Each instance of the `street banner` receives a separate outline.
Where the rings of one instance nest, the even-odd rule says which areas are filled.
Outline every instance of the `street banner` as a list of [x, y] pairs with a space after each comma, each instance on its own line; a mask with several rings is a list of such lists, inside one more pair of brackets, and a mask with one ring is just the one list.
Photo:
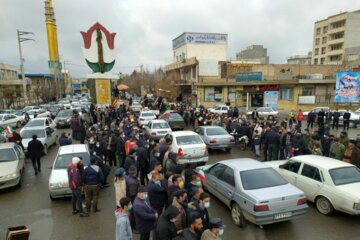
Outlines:
[[97, 104], [104, 105], [110, 105], [111, 103], [111, 97], [110, 84], [110, 80], [96, 80], [95, 82], [96, 92]]
[[264, 107], [270, 107], [277, 111], [278, 107], [278, 91], [265, 91], [264, 94]]
[[337, 103], [358, 103], [359, 101], [360, 79], [360, 72], [337, 72], [336, 81], [336, 86], [334, 102]]

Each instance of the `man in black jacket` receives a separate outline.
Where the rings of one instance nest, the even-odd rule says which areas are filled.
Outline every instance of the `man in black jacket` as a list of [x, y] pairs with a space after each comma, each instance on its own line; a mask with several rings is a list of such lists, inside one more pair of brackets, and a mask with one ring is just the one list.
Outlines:
[[156, 238], [156, 240], [170, 240], [176, 237], [177, 233], [176, 228], [174, 222], [176, 221], [176, 217], [178, 216], [180, 212], [177, 208], [173, 206], [169, 206], [165, 212], [161, 215], [157, 223], [155, 232]]
[[124, 132], [121, 131], [118, 139], [117, 146], [117, 151], [119, 159], [119, 165], [120, 167], [124, 167], [126, 155], [125, 152], [125, 136]]
[[166, 202], [167, 197], [166, 196], [166, 187], [165, 182], [163, 179], [162, 175], [158, 173], [153, 173], [152, 176], [151, 180], [148, 182], [147, 186], [148, 192], [148, 196], [151, 207], [157, 211], [158, 215], [161, 215], [162, 212]]
[[347, 108], [347, 111], [344, 113], [343, 118], [343, 126], [344, 132], [347, 127], [347, 130], [349, 130], [349, 125], [351, 114]]
[[140, 176], [140, 180], [142, 185], [145, 185], [145, 179], [147, 183], [149, 181], [147, 175], [148, 174], [149, 162], [148, 150], [144, 147], [144, 142], [138, 141], [137, 158], [139, 166]]
[[189, 227], [183, 230], [182, 235], [183, 236], [185, 240], [200, 240], [203, 228], [202, 219], [200, 215], [196, 212], [192, 212], [188, 217], [188, 219]]
[[37, 135], [33, 135], [32, 138], [32, 140], [28, 143], [28, 147], [27, 149], [33, 165], [35, 171], [35, 175], [37, 175], [38, 172], [41, 172], [41, 164], [40, 159], [43, 154], [44, 147], [42, 143], [38, 140], [37, 139]]
[[339, 120], [340, 116], [341, 116], [339, 111], [338, 110], [337, 108], [333, 113], [332, 115], [333, 117], [332, 129], [334, 129], [336, 125], [336, 129], [338, 130]]
[[101, 210], [97, 208], [98, 201], [98, 197], [101, 184], [102, 185], [104, 177], [102, 172], [100, 168], [96, 163], [97, 163], [97, 158], [93, 156], [90, 161], [91, 164], [84, 170], [83, 181], [85, 185], [86, 197], [86, 205], [87, 211], [89, 214], [91, 206], [91, 202], [93, 202], [93, 212], [98, 212]]

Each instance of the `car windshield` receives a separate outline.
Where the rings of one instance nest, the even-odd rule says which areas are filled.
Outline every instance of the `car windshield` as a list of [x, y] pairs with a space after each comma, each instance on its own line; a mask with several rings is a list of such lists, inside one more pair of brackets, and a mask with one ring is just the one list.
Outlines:
[[354, 167], [345, 167], [341, 168], [338, 168], [329, 170], [330, 175], [335, 185], [340, 185], [349, 184], [353, 183], [360, 182], [360, 171], [358, 168]]
[[44, 120], [42, 119], [36, 120], [38, 119], [33, 119], [35, 120], [32, 120], [26, 124], [26, 127], [33, 127], [44, 126]]
[[71, 117], [72, 115], [72, 111], [61, 111], [56, 115], [59, 117]]
[[177, 144], [180, 146], [184, 145], [201, 144], [203, 143], [202, 139], [197, 135], [190, 135], [186, 136], [180, 136], [176, 137]]
[[152, 128], [153, 129], [165, 129], [170, 128], [167, 122], [161, 122], [159, 123], [153, 123]]
[[5, 162], [17, 160], [17, 158], [15, 152], [12, 148], [7, 148], [3, 149], [0, 149], [0, 162]]
[[210, 128], [206, 129], [206, 132], [208, 136], [219, 135], [228, 135], [228, 134], [225, 130], [225, 129], [220, 127], [218, 128]]
[[72, 164], [72, 158], [76, 156], [82, 157], [84, 166], [87, 166], [90, 162], [90, 157], [89, 153], [85, 152], [81, 152], [79, 153], [75, 153], [59, 155], [55, 161], [54, 169], [66, 169], [71, 162]]
[[180, 115], [176, 113], [172, 113], [172, 115], [171, 113], [169, 118], [172, 120], [183, 120], [181, 116]]
[[155, 117], [154, 113], [150, 112], [144, 112], [146, 113], [142, 113], [141, 116], [144, 117]]
[[45, 136], [45, 131], [40, 129], [29, 129], [27, 130], [23, 130], [20, 134], [23, 139], [30, 138], [32, 138], [33, 135], [37, 135], [38, 138], [44, 138]]
[[246, 190], [252, 190], [265, 188], [278, 186], [288, 184], [288, 182], [277, 173], [274, 169], [270, 168], [264, 168], [262, 169], [258, 169], [242, 171], [241, 170], [240, 175], [243, 187]]

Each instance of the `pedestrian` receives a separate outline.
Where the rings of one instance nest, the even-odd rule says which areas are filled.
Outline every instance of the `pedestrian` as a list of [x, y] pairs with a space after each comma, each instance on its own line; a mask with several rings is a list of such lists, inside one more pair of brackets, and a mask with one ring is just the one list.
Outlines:
[[316, 115], [312, 110], [308, 113], [307, 120], [307, 129], [311, 128], [312, 129], [315, 122], [316, 116]]
[[38, 140], [37, 139], [37, 135], [35, 134], [33, 135], [32, 136], [32, 140], [28, 143], [28, 147], [27, 149], [32, 162], [33, 167], [35, 171], [35, 175], [39, 174], [37, 173], [40, 172], [41, 172], [41, 157], [44, 153], [43, 154], [44, 147], [42, 143]]
[[[133, 204], [137, 194], [140, 183], [137, 177], [137, 169], [135, 166], [131, 166], [129, 169], [129, 175], [125, 177], [126, 185], [126, 196], [130, 198]], [[135, 220], [134, 211], [130, 211], [130, 220], [131, 226], [133, 230], [136, 230], [136, 224]]]
[[148, 205], [147, 201], [148, 197], [148, 191], [146, 187], [142, 185], [138, 188], [138, 191], [137, 196], [135, 199], [133, 205], [133, 209], [135, 217], [137, 230], [140, 234], [140, 240], [149, 240], [151, 231], [154, 229], [155, 225], [155, 221], [156, 221], [158, 217], [158, 213]]
[[180, 189], [175, 192], [171, 205], [175, 207], [179, 210], [179, 216], [178, 214], [174, 222], [176, 229], [178, 234], [180, 234], [186, 226], [186, 221], [187, 214], [186, 216], [187, 206], [187, 199], [188, 199], [186, 190], [184, 189]]
[[81, 174], [79, 169], [78, 166], [81, 160], [77, 157], [73, 157], [72, 159], [72, 163], [68, 165], [67, 171], [68, 175], [68, 181], [70, 190], [71, 188], [72, 196], [72, 202], [73, 214], [81, 213], [78, 215], [81, 217], [85, 217], [89, 216], [88, 213], [83, 212], [82, 197], [81, 190], [83, 185], [82, 180]]
[[223, 236], [224, 232], [224, 228], [227, 227], [221, 222], [223, 221], [219, 218], [211, 218], [209, 222], [209, 229], [205, 230], [202, 235], [201, 238], [201, 240], [221, 240], [221, 238], [219, 237]]
[[299, 127], [301, 128], [302, 127], [303, 113], [301, 109], [299, 109], [299, 111], [297, 115], [297, 122]]
[[302, 155], [304, 150], [306, 149], [305, 142], [301, 132], [299, 130], [299, 133], [298, 131], [292, 141], [292, 146], [294, 149], [294, 154], [295, 156]]
[[329, 157], [339, 160], [341, 160], [343, 159], [343, 155], [345, 150], [345, 145], [344, 145], [340, 142], [339, 138], [334, 138], [334, 142], [331, 144], [330, 148], [330, 152]]
[[280, 143], [280, 136], [274, 127], [268, 133], [265, 138], [265, 144], [267, 144], [268, 148], [267, 160], [270, 161], [277, 160], [278, 158], [278, 147]]
[[335, 126], [338, 131], [339, 122], [339, 119], [341, 115], [339, 111], [338, 110], [337, 108], [333, 113], [332, 115], [333, 117], [332, 130], [333, 128], [334, 130]]
[[356, 147], [356, 141], [354, 140], [349, 140], [348, 144], [344, 152], [342, 160], [346, 162], [350, 163], [354, 165], [358, 168], [360, 168], [360, 149]]
[[317, 115], [318, 125], [320, 127], [324, 125], [325, 111], [324, 113], [323, 109], [320, 109], [320, 110]]
[[343, 115], [343, 130], [346, 131], [344, 130], [349, 130], [349, 124], [351, 116], [351, 112], [350, 114], [349, 109], [347, 109], [345, 113]]
[[112, 134], [111, 132], [106, 140], [106, 145], [107, 143], [106, 150], [108, 158], [109, 164], [110, 167], [114, 166], [115, 167], [117, 166], [116, 161], [117, 143], [117, 139], [114, 133], [112, 131]]
[[203, 228], [202, 219], [199, 213], [195, 212], [192, 212], [188, 217], [188, 222], [189, 226], [182, 232], [182, 238], [183, 236], [185, 240], [200, 240]]
[[182, 189], [184, 186], [184, 182], [182, 176], [177, 174], [173, 174], [175, 175], [172, 175], [171, 182], [172, 183], [171, 186], [168, 186], [167, 191], [168, 200], [169, 204], [171, 204], [173, 200], [173, 198], [178, 190]]
[[193, 202], [193, 205], [188, 205], [187, 214], [189, 215], [193, 212], [197, 212], [201, 217], [202, 220], [203, 230], [205, 230], [209, 228], [209, 217], [208, 210], [206, 209], [210, 208], [210, 196], [208, 193], [204, 192], [200, 194], [200, 197], [198, 202]]
[[91, 205], [91, 201], [92, 203], [93, 212], [95, 213], [100, 211], [97, 206], [98, 206], [98, 197], [101, 184], [102, 186], [103, 178], [103, 174], [98, 165], [96, 165], [97, 160], [95, 157], [91, 157], [90, 161], [90, 165], [84, 170], [84, 174], [83, 179], [85, 185], [86, 197], [86, 207], [88, 214], [90, 211]]
[[[13, 142], [19, 145], [24, 151], [24, 147], [22, 143], [22, 138], [20, 134], [14, 129], [12, 135], [13, 133], [12, 142]], [[10, 139], [9, 137], [9, 141], [10, 143]]]
[[166, 185], [164, 180], [161, 174], [157, 173], [153, 173], [151, 179], [147, 185], [149, 200], [150, 206], [157, 211], [158, 215], [160, 216], [167, 200], [166, 189]]
[[115, 211], [116, 223], [116, 240], [131, 240], [133, 239], [131, 226], [130, 227], [129, 214], [130, 210], [131, 212], [132, 206], [131, 199], [127, 197], [124, 197], [120, 199], [120, 201], [116, 204], [120, 206], [120, 208]]
[[185, 187], [188, 193], [188, 199], [190, 200], [195, 194], [197, 187], [202, 187], [202, 183], [200, 178], [197, 174], [193, 174], [191, 177], [191, 182], [187, 185]]
[[171, 240], [178, 235], [177, 232], [176, 228], [175, 223], [177, 216], [180, 214], [179, 209], [173, 206], [169, 206], [164, 213], [160, 216], [158, 221], [156, 225], [155, 236], [156, 236], [155, 240]]
[[115, 172], [115, 176], [114, 181], [115, 192], [116, 204], [118, 208], [120, 207], [119, 203], [122, 198], [126, 197], [126, 186], [125, 173], [125, 169], [123, 168], [117, 168]]
[[120, 132], [117, 144], [117, 150], [119, 162], [119, 166], [122, 167], [124, 167], [126, 155], [125, 152], [125, 133], [122, 131], [120, 131]]
[[71, 138], [68, 137], [65, 132], [62, 132], [60, 137], [59, 140], [59, 144], [60, 146], [71, 145], [72, 143], [72, 142]]
[[259, 158], [260, 156], [260, 146], [261, 142], [259, 132], [258, 134], [258, 130], [255, 130], [254, 132], [253, 141], [255, 150], [255, 154], [256, 158]]
[[130, 151], [128, 157], [127, 155], [125, 161], [124, 165], [124, 169], [125, 169], [127, 173], [129, 173], [130, 167], [135, 166], [137, 170], [138, 168], [138, 163], [137, 159], [136, 148], [132, 148]]
[[146, 182], [149, 182], [147, 175], [149, 171], [149, 157], [148, 150], [145, 148], [144, 143], [144, 142], [139, 141], [138, 144], [138, 148], [136, 152], [137, 156], [137, 161], [139, 165], [140, 177], [140, 181], [142, 185], [145, 185]]

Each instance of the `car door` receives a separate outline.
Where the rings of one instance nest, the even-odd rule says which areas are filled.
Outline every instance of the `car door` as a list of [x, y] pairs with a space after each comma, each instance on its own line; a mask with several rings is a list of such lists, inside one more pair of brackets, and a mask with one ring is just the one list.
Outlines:
[[225, 169], [219, 177], [219, 180], [217, 189], [219, 193], [220, 197], [220, 200], [228, 206], [229, 206], [234, 194], [235, 188], [235, 184], [234, 169], [228, 166], [227, 165]]
[[45, 143], [48, 147], [51, 146], [55, 141], [54, 136], [53, 132], [54, 133], [53, 129], [52, 129], [49, 127], [48, 127], [45, 129], [46, 133]]
[[18, 162], [17, 169], [18, 171], [22, 171], [22, 170], [24, 167], [25, 155], [22, 148], [18, 145], [16, 145], [18, 144], [14, 145], [14, 147], [16, 154], [18, 158]]
[[220, 163], [213, 166], [209, 169], [206, 172], [206, 186], [209, 192], [210, 192], [219, 199], [223, 199], [220, 192], [219, 191], [219, 178], [223, 172], [226, 168], [226, 165]]
[[287, 181], [294, 185], [296, 185], [297, 177], [298, 179], [298, 174], [301, 164], [302, 163], [297, 161], [291, 160], [290, 160], [284, 164], [279, 166], [280, 169], [279, 172]]
[[319, 169], [313, 166], [306, 164], [305, 163], [300, 171], [300, 173], [296, 182], [296, 186], [304, 192], [310, 201], [314, 201], [315, 197], [317, 194], [321, 189], [323, 185], [323, 180]]

